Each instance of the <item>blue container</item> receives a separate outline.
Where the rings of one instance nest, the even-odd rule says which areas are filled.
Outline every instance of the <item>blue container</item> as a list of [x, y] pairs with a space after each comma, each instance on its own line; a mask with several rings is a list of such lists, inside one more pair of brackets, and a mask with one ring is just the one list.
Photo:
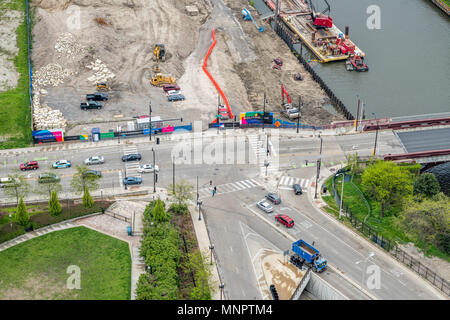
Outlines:
[[132, 230], [131, 226], [127, 226], [127, 232], [130, 237], [132, 234]]
[[99, 141], [101, 139], [100, 134], [100, 129], [98, 128], [92, 128], [92, 140], [95, 141]]

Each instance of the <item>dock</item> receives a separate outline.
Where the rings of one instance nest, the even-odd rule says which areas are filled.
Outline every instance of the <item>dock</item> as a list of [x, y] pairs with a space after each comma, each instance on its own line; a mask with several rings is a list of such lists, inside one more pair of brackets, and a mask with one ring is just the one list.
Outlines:
[[[311, 8], [300, 0], [279, 0], [279, 21], [283, 21], [286, 26], [314, 53], [321, 63], [336, 61], [345, 60], [349, 57], [349, 53], [353, 52], [359, 54], [364, 57], [365, 53], [352, 42], [348, 37], [348, 28], [344, 34], [334, 23], [331, 28], [317, 29], [312, 23], [310, 17]], [[268, 7], [273, 11], [275, 16], [276, 7], [275, 3], [270, 0], [263, 0]], [[350, 51], [343, 53], [340, 49], [342, 46]]]

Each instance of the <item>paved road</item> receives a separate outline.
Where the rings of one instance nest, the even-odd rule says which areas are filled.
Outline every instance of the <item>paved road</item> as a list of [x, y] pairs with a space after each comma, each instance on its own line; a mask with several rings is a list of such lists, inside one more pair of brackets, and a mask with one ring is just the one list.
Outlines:
[[[305, 160], [317, 160], [320, 139], [311, 136], [303, 137], [280, 138], [278, 150], [271, 150], [271, 154], [279, 155], [280, 171], [269, 172], [267, 181], [261, 171], [259, 162], [251, 162], [250, 152], [259, 152], [251, 140], [235, 147], [236, 152], [246, 150], [245, 161], [241, 164], [216, 164], [208, 158], [221, 157], [220, 152], [216, 154], [211, 150], [221, 144], [214, 136], [206, 139], [201, 146], [196, 139], [190, 146], [188, 139], [180, 144], [196, 150], [201, 154], [210, 156], [195, 164], [195, 154], [186, 154], [186, 161], [191, 163], [180, 163], [176, 165], [176, 182], [183, 178], [195, 185], [197, 175], [199, 179], [200, 193], [208, 219], [208, 228], [219, 257], [221, 270], [227, 284], [226, 291], [231, 299], [262, 299], [261, 291], [258, 287], [254, 266], [249, 258], [252, 254], [246, 246], [246, 234], [255, 233], [261, 246], [269, 246], [282, 250], [289, 249], [293, 238], [303, 237], [308, 241], [314, 241], [329, 259], [330, 264], [335, 266], [355, 283], [361, 283], [361, 269], [355, 262], [366, 257], [373, 248], [366, 240], [360, 239], [335, 222], [331, 221], [313, 207], [307, 200], [308, 192], [300, 197], [293, 197], [289, 187], [293, 181], [300, 182], [304, 188], [312, 183], [316, 168], [312, 166], [306, 167]], [[80, 164], [89, 156], [99, 154], [105, 157], [105, 164], [91, 167], [103, 172], [100, 188], [117, 188], [121, 193], [120, 177], [125, 175], [127, 167], [121, 160], [123, 153], [138, 152], [142, 154], [141, 164], [152, 162], [152, 146], [156, 151], [156, 163], [160, 168], [158, 187], [167, 187], [172, 181], [172, 152], [181, 145], [176, 141], [165, 141], [160, 145], [136, 138], [135, 143], [107, 145], [100, 143], [95, 149], [59, 150], [29, 153], [0, 153], [0, 173], [2, 177], [17, 169], [19, 162], [39, 158], [41, 169], [28, 173], [30, 181], [37, 188], [36, 176], [47, 169], [55, 159], [69, 159], [75, 165]], [[412, 276], [406, 271], [398, 268], [391, 258], [382, 258], [377, 255], [373, 260], [382, 270], [382, 288], [373, 294], [383, 299], [433, 299], [437, 297], [424, 280]], [[344, 162], [347, 154], [357, 151], [361, 155], [370, 155], [374, 136], [370, 133], [343, 137], [323, 136], [323, 159], [324, 167]], [[262, 217], [253, 205], [267, 193], [266, 186], [282, 173], [283, 177], [277, 183], [284, 202], [282, 207], [294, 217], [298, 226], [284, 235], [275, 230], [281, 228], [274, 223], [273, 217]], [[360, 291], [331, 270], [321, 276], [351, 299], [365, 298]], [[380, 132], [379, 153], [392, 152], [402, 147], [392, 132]], [[62, 176], [62, 183], [65, 191], [69, 190], [70, 178], [76, 172], [73, 168], [54, 170]], [[143, 174], [143, 187], [153, 186], [153, 174]], [[209, 185], [209, 179], [217, 186], [218, 193], [213, 199]], [[255, 133], [236, 131], [237, 136], [254, 136]], [[5, 200], [5, 196], [0, 191], [0, 199]], [[270, 146], [276, 146], [275, 141], [270, 141]], [[133, 173], [133, 168], [128, 168], [128, 173]]]
[[415, 152], [433, 150], [450, 149], [450, 128], [440, 128], [438, 129], [420, 130], [414, 131], [398, 132], [397, 134], [401, 140], [407, 152]]

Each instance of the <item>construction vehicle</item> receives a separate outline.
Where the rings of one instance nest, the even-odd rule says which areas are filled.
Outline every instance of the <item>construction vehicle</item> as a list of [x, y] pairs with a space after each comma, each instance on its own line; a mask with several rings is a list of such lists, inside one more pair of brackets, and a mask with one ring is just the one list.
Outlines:
[[[281, 114], [283, 114], [290, 119], [295, 119], [301, 117], [300, 112], [298, 108], [293, 107], [292, 102], [292, 100], [286, 89], [285, 89], [283, 85], [281, 85], [282, 102], [281, 105], [283, 109], [282, 108]], [[287, 99], [287, 103], [284, 102], [284, 99], [285, 95]]]
[[333, 25], [333, 20], [330, 16], [325, 14], [325, 12], [329, 13], [330, 11], [330, 6], [327, 0], [324, 0], [327, 6], [322, 12], [318, 13], [315, 10], [312, 0], [307, 0], [307, 4], [308, 4], [311, 10], [311, 13], [310, 13], [313, 25], [317, 28], [315, 29], [331, 28]]
[[304, 263], [309, 267], [313, 269], [313, 271], [319, 273], [324, 271], [327, 267], [327, 260], [321, 256], [320, 252], [315, 248], [311, 245], [300, 239], [292, 244], [292, 249], [293, 253], [290, 258], [290, 262], [296, 266], [301, 268]]
[[163, 76], [161, 73], [157, 73], [157, 74], [153, 76], [151, 80], [151, 84], [158, 87], [161, 87], [168, 84], [174, 85], [176, 82], [174, 77], [167, 76]]
[[262, 26], [258, 26], [256, 22], [250, 13], [246, 8], [243, 8], [243, 10], [241, 12], [243, 16], [246, 21], [253, 21], [253, 22], [257, 28], [259, 32], [263, 32], [264, 31], [264, 27]]
[[153, 61], [156, 61], [156, 65], [154, 65], [153, 70], [153, 72], [158, 73], [160, 72], [159, 63], [160, 60], [165, 61], [165, 48], [164, 44], [156, 44], [154, 48], [154, 49]]
[[161, 61], [165, 62], [165, 48], [164, 44], [155, 44], [154, 51], [153, 61], [157, 61], [161, 60]]
[[106, 82], [102, 82], [100, 83], [96, 83], [96, 90], [99, 91], [109, 91], [110, 88], [109, 87], [107, 83]]

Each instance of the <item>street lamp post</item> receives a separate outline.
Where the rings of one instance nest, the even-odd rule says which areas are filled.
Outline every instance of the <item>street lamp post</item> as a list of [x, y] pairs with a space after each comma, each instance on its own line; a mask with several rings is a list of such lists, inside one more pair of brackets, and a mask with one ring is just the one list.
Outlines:
[[345, 173], [340, 174], [342, 175], [342, 184], [340, 204], [339, 215], [339, 219], [341, 219], [342, 215], [343, 200], [344, 192], [345, 175]]
[[[370, 252], [369, 256], [367, 257], [363, 260], [361, 260], [354, 263], [358, 265], [359, 263], [363, 262], [365, 263], [365, 267], [367, 267], [367, 263], [369, 259], [375, 255], [373, 252]], [[362, 273], [361, 288], [360, 292], [361, 290], [361, 297], [363, 292], [362, 291], [364, 280], [365, 271], [363, 268]]]
[[212, 244], [209, 246], [211, 254], [210, 259], [210, 265], [212, 265], [212, 258], [214, 246], [214, 244]]
[[156, 190], [156, 173], [155, 156], [155, 152], [154, 148], [152, 148], [153, 158], [153, 183], [154, 189], [153, 191], [155, 194]]
[[375, 158], [376, 154], [377, 141], [378, 135], [379, 126], [378, 119], [376, 117], [375, 113], [373, 113], [371, 114], [375, 117], [377, 125], [376, 132], [374, 147], [373, 151], [373, 155]]
[[10, 212], [9, 216], [10, 220], [10, 226], [12, 230], [12, 215]]
[[225, 285], [224, 283], [220, 283], [219, 285], [220, 293], [220, 300], [222, 300], [223, 290]]
[[175, 161], [174, 157], [172, 157], [173, 163], [173, 192], [175, 195]]
[[149, 135], [149, 139], [151, 142], [152, 138], [152, 123], [151, 118], [152, 120], [152, 115], [151, 100], [149, 103], [149, 126], [150, 130]]
[[319, 134], [320, 142], [321, 140], [320, 147], [320, 151], [317, 162], [317, 172], [316, 176], [315, 193], [315, 197], [313, 198], [317, 199], [317, 198], [318, 180], [320, 175], [320, 171], [322, 155], [322, 148], [323, 140], [321, 136]]
[[199, 217], [198, 215], [198, 220], [201, 221], [201, 208], [202, 202], [201, 200], [197, 200], [198, 209]]
[[264, 100], [263, 105], [264, 105], [262, 121], [262, 129], [264, 132], [265, 124], [265, 117], [266, 101], [266, 93], [264, 90]]

